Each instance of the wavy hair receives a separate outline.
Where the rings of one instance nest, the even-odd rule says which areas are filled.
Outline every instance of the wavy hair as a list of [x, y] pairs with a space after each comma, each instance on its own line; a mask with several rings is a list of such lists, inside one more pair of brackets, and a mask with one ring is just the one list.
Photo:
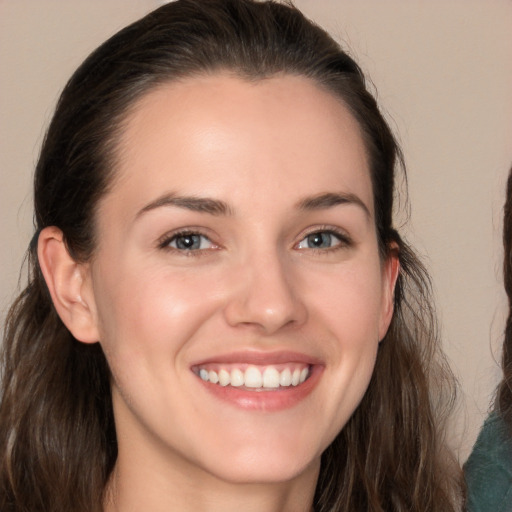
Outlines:
[[[428, 274], [392, 225], [396, 172], [405, 172], [401, 151], [372, 94], [357, 63], [323, 30], [307, 19], [293, 5], [270, 1], [234, 0], [180, 0], [164, 5], [110, 38], [88, 57], [65, 86], [44, 140], [35, 173], [34, 188], [36, 234], [47, 225], [61, 228], [68, 248], [76, 261], [87, 261], [94, 253], [96, 204], [113, 183], [119, 151], [118, 142], [126, 119], [137, 101], [160, 84], [227, 69], [243, 79], [255, 81], [283, 73], [305, 76], [340, 99], [359, 123], [368, 155], [375, 205], [377, 234], [383, 259], [396, 249], [401, 267], [394, 300], [395, 312], [388, 332], [380, 345], [374, 373], [364, 398], [345, 427], [324, 453], [314, 501], [315, 512], [369, 511], [446, 512], [457, 510], [461, 483], [459, 468], [444, 440], [444, 418], [454, 399], [454, 380], [440, 350]], [[116, 461], [117, 445], [111, 399], [109, 367], [99, 344], [85, 345], [74, 339], [57, 315], [39, 267], [34, 242], [28, 251], [28, 283], [8, 314], [3, 345], [0, 420], [0, 509], [4, 512], [101, 512], [105, 488]]]
[[512, 167], [507, 182], [503, 221], [503, 237], [504, 257], [503, 266], [504, 286], [508, 299], [508, 313], [504, 333], [504, 338], [502, 352], [502, 363], [503, 377], [498, 387], [496, 399], [495, 403], [495, 407], [504, 419], [511, 433], [512, 433]]

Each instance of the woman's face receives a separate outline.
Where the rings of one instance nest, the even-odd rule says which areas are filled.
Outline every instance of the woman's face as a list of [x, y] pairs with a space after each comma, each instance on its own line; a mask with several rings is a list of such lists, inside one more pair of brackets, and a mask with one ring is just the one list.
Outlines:
[[396, 259], [383, 262], [379, 257], [368, 163], [358, 125], [340, 101], [304, 77], [282, 76], [250, 83], [225, 73], [165, 85], [145, 96], [130, 115], [120, 143], [118, 172], [112, 188], [100, 203], [97, 214], [98, 248], [89, 268], [88, 295], [93, 318], [113, 376], [113, 399], [119, 442], [119, 463], [132, 458], [148, 468], [172, 468], [211, 475], [232, 482], [265, 482], [289, 480], [306, 472], [318, 472], [320, 455], [344, 426], [365, 393], [374, 365], [379, 341], [387, 330], [392, 313], [392, 293], [397, 271]]

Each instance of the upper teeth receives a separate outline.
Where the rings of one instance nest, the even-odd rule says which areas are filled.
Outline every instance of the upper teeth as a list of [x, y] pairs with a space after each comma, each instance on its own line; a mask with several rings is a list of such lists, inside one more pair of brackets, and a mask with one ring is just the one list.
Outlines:
[[235, 367], [231, 369], [225, 368], [215, 369], [208, 369], [204, 367], [199, 368], [199, 375], [202, 380], [223, 386], [230, 386], [237, 387], [244, 386], [248, 388], [262, 388], [273, 389], [281, 387], [297, 386], [305, 381], [309, 375], [310, 371], [308, 366], [300, 365], [301, 366], [286, 367], [280, 371], [275, 366], [269, 366], [262, 368], [256, 366], [250, 365], [244, 371], [240, 368]]

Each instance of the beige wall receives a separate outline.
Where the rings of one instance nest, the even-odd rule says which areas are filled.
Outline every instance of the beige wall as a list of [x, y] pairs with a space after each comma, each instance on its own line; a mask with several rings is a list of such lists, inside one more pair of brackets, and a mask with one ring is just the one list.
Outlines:
[[[501, 285], [500, 221], [507, 170], [512, 162], [512, 5], [509, 0], [409, 0], [296, 0], [298, 6], [346, 43], [375, 83], [380, 102], [401, 139], [409, 169], [409, 186], [412, 211], [407, 232], [433, 274], [445, 346], [462, 386], [466, 405], [458, 412], [458, 423], [453, 436], [464, 460], [485, 415], [499, 374], [495, 359], [499, 357], [504, 301]], [[0, 318], [15, 293], [20, 262], [31, 237], [31, 176], [41, 139], [58, 93], [70, 73], [97, 44], [130, 21], [163, 2], [147, 0], [0, 0], [0, 240]]]

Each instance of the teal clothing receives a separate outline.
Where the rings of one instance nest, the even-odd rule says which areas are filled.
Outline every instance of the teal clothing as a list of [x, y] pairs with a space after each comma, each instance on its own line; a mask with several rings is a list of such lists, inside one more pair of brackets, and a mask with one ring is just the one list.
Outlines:
[[464, 467], [467, 486], [467, 512], [512, 512], [512, 439], [503, 421], [497, 414], [492, 413], [484, 424], [469, 458]]

